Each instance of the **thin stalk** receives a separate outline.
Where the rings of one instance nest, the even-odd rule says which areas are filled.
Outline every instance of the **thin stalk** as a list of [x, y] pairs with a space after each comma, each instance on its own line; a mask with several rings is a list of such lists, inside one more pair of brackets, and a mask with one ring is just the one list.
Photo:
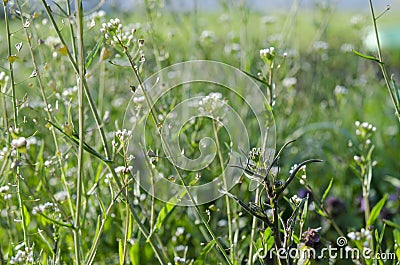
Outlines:
[[[25, 36], [29, 49], [31, 57], [32, 63], [36, 72], [37, 76], [36, 77], [38, 81], [39, 86], [43, 102], [45, 103], [45, 107], [49, 105], [47, 97], [45, 93], [45, 89], [43, 84], [41, 71], [39, 69], [33, 50], [31, 39], [29, 36], [28, 29], [27, 27], [24, 27]], [[65, 172], [62, 161], [62, 156], [58, 155], [58, 162], [61, 174], [61, 178], [64, 188], [67, 192], [68, 199], [68, 203], [70, 211], [72, 218], [74, 218], [74, 214], [70, 191], [66, 183]], [[62, 154], [61, 153], [56, 135], [55, 130], [51, 130], [51, 133], [57, 154]], [[16, 0], [17, 7], [21, 13], [21, 17], [20, 15], [22, 25], [25, 25], [25, 21], [22, 9], [19, 0]], [[49, 121], [53, 121], [53, 117], [51, 116], [50, 112], [45, 112], [47, 113], [47, 117]]]
[[374, 10], [372, 0], [369, 0], [369, 4], [370, 8], [374, 31], [377, 43], [377, 48], [379, 63], [380, 68], [384, 78], [386, 86], [388, 90], [390, 97], [395, 108], [397, 118], [400, 123], [400, 107], [396, 100], [395, 94], [392, 89], [392, 87], [390, 84], [390, 79], [387, 73], [385, 66], [384, 62], [383, 64], [382, 52], [379, 35], [376, 21], [377, 21]]
[[[225, 195], [225, 201], [227, 213], [228, 223], [228, 237], [231, 250], [230, 251], [231, 261], [234, 262], [237, 260], [236, 255], [236, 247], [233, 241], [232, 216], [231, 209], [230, 200], [228, 195]], [[225, 191], [226, 190], [228, 190], [228, 187], [226, 179], [226, 175], [223, 169], [224, 169], [224, 160], [221, 152], [221, 148], [218, 136], [217, 128], [217, 124], [214, 120], [213, 123], [213, 128], [214, 136], [217, 148], [218, 158], [219, 156], [220, 165], [222, 172], [222, 177]]]
[[[251, 265], [253, 265], [253, 244], [257, 228], [257, 217], [253, 216], [252, 219], [251, 233], [250, 237], [249, 254], [249, 260], [248, 264]], [[256, 189], [255, 199], [255, 203], [257, 206], [260, 202], [259, 203], [260, 195], [260, 189], [258, 186]]]
[[[89, 105], [95, 120], [98, 131], [99, 129], [100, 136], [107, 159], [111, 159], [111, 154], [106, 138], [101, 119], [90, 91], [87, 83], [85, 78], [83, 84], [86, 96], [88, 100]], [[51, 10], [46, 1], [47, 0], [42, 0], [43, 5], [50, 20], [52, 24], [56, 31], [57, 35], [64, 46], [68, 47], [66, 42], [51, 12]], [[66, 50], [69, 59], [74, 69], [77, 74], [79, 73], [79, 69], [77, 64], [74, 58], [68, 48]]]
[[83, 11], [82, 0], [75, 0], [75, 6], [77, 30], [77, 49], [78, 77], [78, 121], [79, 135], [78, 158], [78, 164], [76, 184], [77, 191], [76, 195], [76, 199], [74, 227], [75, 227], [73, 235], [74, 235], [75, 261], [77, 265], [81, 264], [80, 259], [80, 250], [81, 246], [80, 237], [80, 218], [82, 207], [81, 203], [82, 201], [83, 178], [84, 152], [84, 106], [84, 87], [85, 71], [84, 67], [85, 63], [84, 55], [83, 34]]
[[[133, 198], [134, 195], [131, 192], [128, 197], [124, 197], [129, 204], [129, 207], [131, 211], [132, 216], [138, 226], [139, 230], [149, 241], [149, 243], [153, 250], [160, 264], [166, 264], [170, 263], [167, 255], [164, 250], [163, 245], [159, 244], [160, 248], [157, 247], [157, 243], [161, 242], [157, 239], [159, 238], [153, 237], [154, 236], [149, 237], [149, 232], [142, 222], [137, 212], [136, 211], [136, 207], [133, 203], [133, 200], [129, 198], [129, 197]], [[122, 190], [124, 187], [114, 169], [114, 164], [111, 162], [107, 162], [106, 164], [109, 169], [109, 170], [113, 176], [113, 178], [119, 190]]]
[[[6, 88], [6, 83], [4, 86], [4, 92], [3, 90], [3, 86], [0, 85], [0, 93], [1, 101], [3, 108], [3, 125], [2, 123], [3, 128], [9, 128], [8, 119], [7, 105], [6, 102], [5, 98]], [[1, 176], [3, 172], [0, 171]]]
[[105, 72], [106, 66], [104, 62], [100, 63], [100, 67], [99, 82], [98, 102], [98, 110], [100, 114], [102, 114], [104, 113], [103, 108], [104, 95], [105, 87], [105, 78], [106, 70]]
[[[5, 20], [6, 26], [7, 44], [10, 77], [12, 92], [12, 96], [14, 124], [14, 129], [17, 129], [18, 125], [18, 109], [16, 95], [16, 91], [14, 73], [13, 63], [11, 59], [12, 54], [11, 51], [11, 34], [10, 30], [9, 19], [6, 2], [3, 3], [4, 9]], [[27, 227], [25, 214], [24, 209], [24, 201], [22, 197], [21, 184], [21, 179], [22, 177], [20, 167], [21, 166], [17, 165], [16, 173], [17, 191], [18, 202], [20, 210], [23, 234], [25, 246], [29, 248], [29, 240], [27, 232]], [[17, 149], [16, 154], [17, 160], [21, 156]]]
[[[279, 227], [280, 220], [279, 219], [279, 210], [278, 206], [277, 197], [273, 198], [271, 198], [271, 206], [273, 210], [273, 227], [270, 228], [272, 228], [275, 245], [276, 250], [279, 251], [282, 247], [283, 246], [282, 244]], [[282, 261], [278, 255], [277, 257], [279, 264], [284, 265], [288, 264], [287, 263], [286, 259], [282, 259]]]
[[153, 18], [151, 9], [148, 0], [145, 0], [146, 13], [148, 18], [149, 29], [150, 35], [149, 33], [151, 40], [153, 49], [153, 53], [155, 57], [158, 70], [161, 70], [162, 66], [161, 65], [159, 51], [157, 47], [159, 46], [155, 45], [156, 41], [155, 40], [155, 31], [153, 25]]
[[96, 255], [101, 236], [105, 226], [107, 220], [110, 215], [110, 212], [115, 203], [124, 190], [126, 185], [125, 185], [122, 190], [119, 191], [113, 199], [109, 205], [106, 211], [101, 220], [101, 224], [98, 232], [94, 240], [94, 242], [92, 246], [86, 261], [85, 263], [86, 265], [90, 265], [93, 263], [95, 255]]
[[70, 32], [72, 51], [73, 55], [75, 59], [76, 62], [77, 60], [77, 55], [75, 39], [75, 35], [72, 21], [73, 15], [72, 16], [70, 1], [68, 0], [66, 0], [67, 11], [69, 18], [68, 16], [68, 21]]
[[[319, 206], [326, 215], [329, 222], [340, 236], [345, 236], [345, 235], [338, 225], [336, 223], [334, 219], [335, 218], [332, 218], [330, 214], [327, 210], [323, 204], [319, 204]], [[321, 200], [317, 194], [315, 193], [311, 187], [312, 186], [307, 185], [307, 189], [310, 191], [314, 198], [314, 202], [321, 202]]]
[[[206, 228], [208, 232], [215, 241], [217, 246], [224, 258], [227, 264], [232, 264], [224, 248], [212, 230], [209, 224], [207, 219], [202, 212], [197, 204], [186, 183], [183, 177], [176, 164], [172, 163], [173, 166], [182, 184], [185, 188], [187, 194], [194, 207], [197, 214], [200, 218], [203, 224]], [[147, 93], [137, 67], [127, 49], [119, 39], [118, 40], [120, 45], [123, 49], [125, 55], [128, 59], [135, 76], [139, 83], [140, 88], [142, 89], [145, 100], [150, 110], [150, 113], [157, 127], [160, 123], [157, 117], [157, 114], [152, 106], [150, 97]], [[161, 125], [158, 129], [159, 136], [165, 147], [164, 150], [167, 157], [173, 157], [172, 152], [166, 139], [161, 130]]]
[[[126, 255], [127, 251], [127, 245], [128, 237], [130, 222], [130, 216], [129, 205], [126, 201], [125, 205], [126, 211], [125, 209], [126, 214], [125, 223], [125, 228], [123, 250], [123, 258], [122, 262], [120, 261], [121, 264], [125, 264]], [[127, 199], [128, 197], [128, 187], [126, 187], [125, 191], [125, 195]], [[126, 177], [125, 182], [126, 183], [130, 182], [129, 181]]]

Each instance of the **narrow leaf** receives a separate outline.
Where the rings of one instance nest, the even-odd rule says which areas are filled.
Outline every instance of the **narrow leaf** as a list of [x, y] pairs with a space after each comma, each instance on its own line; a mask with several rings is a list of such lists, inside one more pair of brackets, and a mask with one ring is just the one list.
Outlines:
[[386, 193], [385, 195], [372, 209], [369, 218], [367, 222], [367, 226], [370, 226], [375, 222], [379, 215], [382, 209], [385, 204], [388, 197], [388, 196]]
[[397, 99], [397, 104], [399, 104], [400, 106], [400, 95], [399, 88], [395, 79], [394, 80], [394, 75], [391, 76], [391, 81], [392, 81], [395, 92]]
[[381, 64], [383, 64], [379, 59], [373, 56], [367, 55], [364, 54], [357, 51], [353, 49], [352, 52], [358, 56], [363, 58], [366, 59], [371, 60], [377, 62]]
[[333, 182], [333, 178], [332, 177], [326, 189], [325, 190], [321, 199], [321, 204], [323, 204], [329, 193], [332, 187]]
[[389, 226], [400, 230], [400, 225], [388, 220], [384, 219], [383, 222], [387, 225]]
[[314, 202], [314, 206], [317, 213], [321, 216], [326, 218], [327, 217], [328, 217], [326, 213]]
[[104, 40], [104, 36], [102, 36], [96, 44], [94, 48], [90, 51], [89, 55], [86, 57], [85, 62], [85, 69], [88, 69], [92, 63], [93, 61], [93, 60], [99, 51]]
[[124, 265], [124, 257], [123, 248], [123, 244], [122, 240], [119, 240], [119, 263], [120, 265]]
[[164, 207], [160, 211], [158, 216], [154, 227], [154, 231], [156, 231], [160, 229], [164, 221], [174, 209], [176, 205], [176, 203], [170, 203], [172, 199], [167, 203], [166, 203]]
[[246, 71], [242, 70], [241, 70], [242, 72], [255, 80], [262, 83], [268, 87], [270, 88], [270, 84], [266, 81], [261, 79], [254, 75]]
[[140, 244], [139, 240], [136, 240], [132, 247], [130, 249], [129, 253], [130, 261], [132, 265], [140, 265]]
[[215, 239], [213, 240], [211, 240], [203, 249], [193, 264], [196, 265], [200, 265], [205, 264], [205, 259], [208, 254], [212, 249], [216, 243]]

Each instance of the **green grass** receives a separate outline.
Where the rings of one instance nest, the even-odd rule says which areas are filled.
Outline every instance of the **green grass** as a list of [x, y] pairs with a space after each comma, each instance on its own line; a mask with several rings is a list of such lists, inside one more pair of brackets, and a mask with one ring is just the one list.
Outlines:
[[[230, 131], [220, 128], [208, 118], [198, 118], [186, 123], [177, 137], [187, 156], [195, 159], [199, 154], [200, 139], [206, 136], [219, 140], [218, 154], [209, 166], [200, 172], [180, 169], [168, 159], [170, 155], [165, 146], [170, 141], [156, 134], [163, 118], [184, 99], [208, 95], [201, 84], [181, 91], [179, 87], [164, 95], [156, 104], [156, 121], [149, 115], [145, 134], [134, 129], [132, 139], [117, 137], [116, 132], [126, 127], [125, 110], [132, 96], [132, 87], [141, 90], [138, 76], [144, 80], [163, 68], [186, 60], [205, 59], [226, 63], [260, 78], [257, 82], [268, 99], [268, 86], [274, 83], [275, 102], [272, 108], [276, 125], [276, 150], [292, 139], [298, 140], [286, 148], [277, 162], [279, 173], [275, 180], [285, 181], [293, 164], [312, 158], [321, 159], [325, 162], [307, 166], [307, 183], [315, 198], [322, 198], [331, 179], [333, 183], [323, 203], [309, 203], [308, 209], [299, 206], [297, 217], [306, 219], [293, 227], [294, 236], [286, 239], [299, 248], [308, 240], [300, 232], [319, 227], [322, 245], [334, 244], [341, 231], [345, 235], [365, 227], [366, 217], [360, 206], [363, 195], [363, 183], [369, 163], [373, 164], [371, 185], [368, 195], [371, 209], [386, 195], [390, 196], [384, 208], [374, 222], [374, 233], [383, 239], [366, 240], [370, 247], [380, 245], [379, 251], [396, 252], [395, 243], [399, 244], [400, 201], [399, 168], [400, 128], [378, 65], [355, 55], [348, 47], [366, 54], [376, 54], [364, 47], [362, 42], [366, 29], [372, 29], [369, 14], [345, 13], [319, 9], [278, 12], [267, 16], [243, 7], [227, 7], [220, 12], [204, 12], [172, 13], [157, 6], [125, 13], [111, 13], [97, 19], [94, 27], [88, 27], [90, 20], [83, 19], [84, 58], [88, 56], [102, 37], [101, 24], [117, 16], [125, 28], [137, 28], [127, 53], [119, 44], [102, 42], [86, 70], [87, 87], [95, 105], [91, 110], [87, 96], [83, 101], [83, 113], [78, 115], [77, 75], [46, 13], [40, 10], [26, 29], [31, 36], [32, 52], [38, 67], [38, 75], [33, 74], [34, 66], [20, 16], [10, 16], [11, 52], [19, 57], [12, 63], [14, 80], [1, 79], [0, 112], [0, 198], [0, 264], [11, 264], [12, 257], [31, 253], [33, 257], [14, 264], [72, 264], [78, 260], [83, 264], [151, 264], [172, 262], [178, 264], [248, 264], [249, 255], [266, 246], [272, 247], [277, 238], [270, 235], [265, 222], [257, 221], [231, 198], [235, 197], [246, 205], [256, 200], [256, 191], [249, 191], [250, 180], [245, 176], [229, 191], [231, 197], [226, 196], [197, 207], [175, 207], [153, 198], [137, 182], [138, 173], [149, 172], [154, 176], [161, 173], [167, 178], [173, 175], [176, 183], [180, 183], [178, 171], [186, 182], [195, 182], [199, 172], [202, 176], [195, 185], [206, 183], [222, 172], [221, 165], [228, 165]], [[296, 206], [289, 198], [305, 189], [297, 175], [276, 201], [282, 220], [288, 220]], [[212, 91], [222, 93], [224, 99], [239, 112], [250, 133], [257, 124], [241, 99], [216, 85]], [[70, 29], [66, 18], [56, 6], [51, 10], [74, 61], [79, 52], [74, 55]], [[0, 70], [10, 77], [5, 20], [0, 22]], [[389, 74], [394, 73], [397, 79], [399, 59], [396, 51], [384, 50], [383, 58]], [[376, 132], [368, 131], [368, 138], [356, 134], [356, 121], [368, 122], [376, 126]], [[274, 69], [268, 60], [260, 58], [260, 49], [275, 47]], [[81, 203], [75, 201], [78, 191], [78, 159], [83, 157]], [[378, 25], [390, 25], [396, 22], [396, 11], [392, 10], [378, 20]], [[137, 111], [136, 123], [145, 118], [140, 110], [146, 102], [134, 102], [127, 115]], [[250, 147], [261, 147], [258, 133], [249, 134]], [[25, 20], [34, 14], [27, 3], [21, 7]], [[154, 150], [156, 156], [140, 156], [139, 150], [148, 149]], [[115, 173], [114, 168], [133, 166], [131, 172]], [[84, 121], [83, 140], [78, 138], [79, 121]], [[140, 66], [137, 72], [130, 66], [127, 55], [134, 57], [132, 63]], [[101, 129], [109, 146], [110, 156], [106, 155]], [[349, 245], [362, 249], [362, 242], [349, 240]], [[366, 159], [358, 165], [353, 156], [363, 155]], [[140, 135], [146, 139], [146, 147], [135, 141]], [[288, 79], [293, 77], [297, 79], [294, 85], [284, 86]], [[362, 18], [357, 25], [350, 24], [355, 15]], [[351, 264], [350, 260], [337, 260], [335, 264]], [[252, 169], [262, 171], [263, 163], [258, 163]], [[21, 42], [23, 46], [19, 53], [14, 45]], [[366, 156], [371, 146], [375, 146], [371, 157]], [[268, 203], [265, 189], [263, 194], [261, 201]], [[26, 225], [25, 239], [21, 222], [22, 218]], [[52, 111], [46, 111], [45, 99], [51, 106]], [[25, 137], [29, 144], [15, 142]], [[243, 160], [250, 150], [241, 150]], [[12, 80], [15, 84], [15, 97], [12, 96]], [[73, 19], [74, 37], [78, 23]], [[138, 39], [144, 39], [144, 46], [138, 46]], [[79, 155], [79, 143], [86, 151]], [[45, 204], [50, 207], [44, 210], [37, 207]], [[96, 120], [92, 112], [97, 112], [100, 119]], [[261, 259], [255, 259], [253, 264], [261, 264]], [[64, 2], [59, 5], [67, 13]], [[140, 62], [141, 54], [146, 58], [145, 62]], [[56, 211], [47, 202], [56, 204]], [[363, 259], [361, 264], [373, 264]], [[18, 120], [13, 119], [17, 108]], [[269, 79], [271, 68], [275, 75]]]

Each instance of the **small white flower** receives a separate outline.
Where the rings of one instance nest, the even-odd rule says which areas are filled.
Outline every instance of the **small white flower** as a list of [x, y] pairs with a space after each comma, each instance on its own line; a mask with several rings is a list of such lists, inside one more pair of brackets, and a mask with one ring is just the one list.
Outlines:
[[9, 186], [7, 185], [3, 186], [1, 186], [0, 189], [0, 193], [7, 192], [9, 190]]
[[11, 144], [14, 148], [19, 149], [17, 148], [25, 147], [27, 143], [26, 138], [24, 137], [20, 137], [16, 139], [14, 139], [12, 140]]
[[349, 238], [353, 240], [357, 239], [356, 238], [356, 233], [354, 232], [350, 232], [349, 234], [348, 232], [348, 236], [347, 234], [348, 238]]
[[296, 85], [297, 83], [297, 79], [294, 77], [288, 77], [284, 79], [283, 78], [282, 85], [285, 87], [292, 87]]
[[302, 199], [297, 196], [298, 195], [293, 195], [290, 199], [291, 202], [297, 206], [300, 205], [300, 204], [302, 200]]
[[183, 234], [185, 230], [184, 227], [177, 227], [176, 233], [175, 234], [177, 237]]
[[340, 85], [336, 85], [334, 89], [334, 95], [342, 95], [347, 94], [347, 90], [346, 87]]
[[329, 46], [328, 43], [327, 43], [323, 41], [317, 41], [313, 43], [313, 46], [314, 50], [318, 50], [316, 51], [323, 50], [327, 50]]
[[130, 166], [126, 167], [124, 166], [119, 166], [115, 168], [114, 171], [118, 174], [126, 174], [134, 167]]

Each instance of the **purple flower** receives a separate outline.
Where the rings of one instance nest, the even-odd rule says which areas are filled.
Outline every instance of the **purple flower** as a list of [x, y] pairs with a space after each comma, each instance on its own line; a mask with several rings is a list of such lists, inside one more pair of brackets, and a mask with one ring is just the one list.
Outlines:
[[298, 197], [302, 199], [305, 198], [306, 198], [307, 194], [309, 197], [309, 201], [310, 203], [313, 199], [313, 194], [307, 189], [302, 188], [298, 190]]
[[303, 239], [306, 246], [314, 248], [318, 248], [321, 244], [321, 240], [319, 232], [320, 230], [320, 228], [314, 229], [308, 228], [303, 234]]
[[328, 197], [325, 202], [326, 208], [326, 209], [331, 216], [333, 217], [337, 217], [346, 212], [346, 206], [343, 200], [338, 199], [337, 197], [331, 196], [332, 197]]

